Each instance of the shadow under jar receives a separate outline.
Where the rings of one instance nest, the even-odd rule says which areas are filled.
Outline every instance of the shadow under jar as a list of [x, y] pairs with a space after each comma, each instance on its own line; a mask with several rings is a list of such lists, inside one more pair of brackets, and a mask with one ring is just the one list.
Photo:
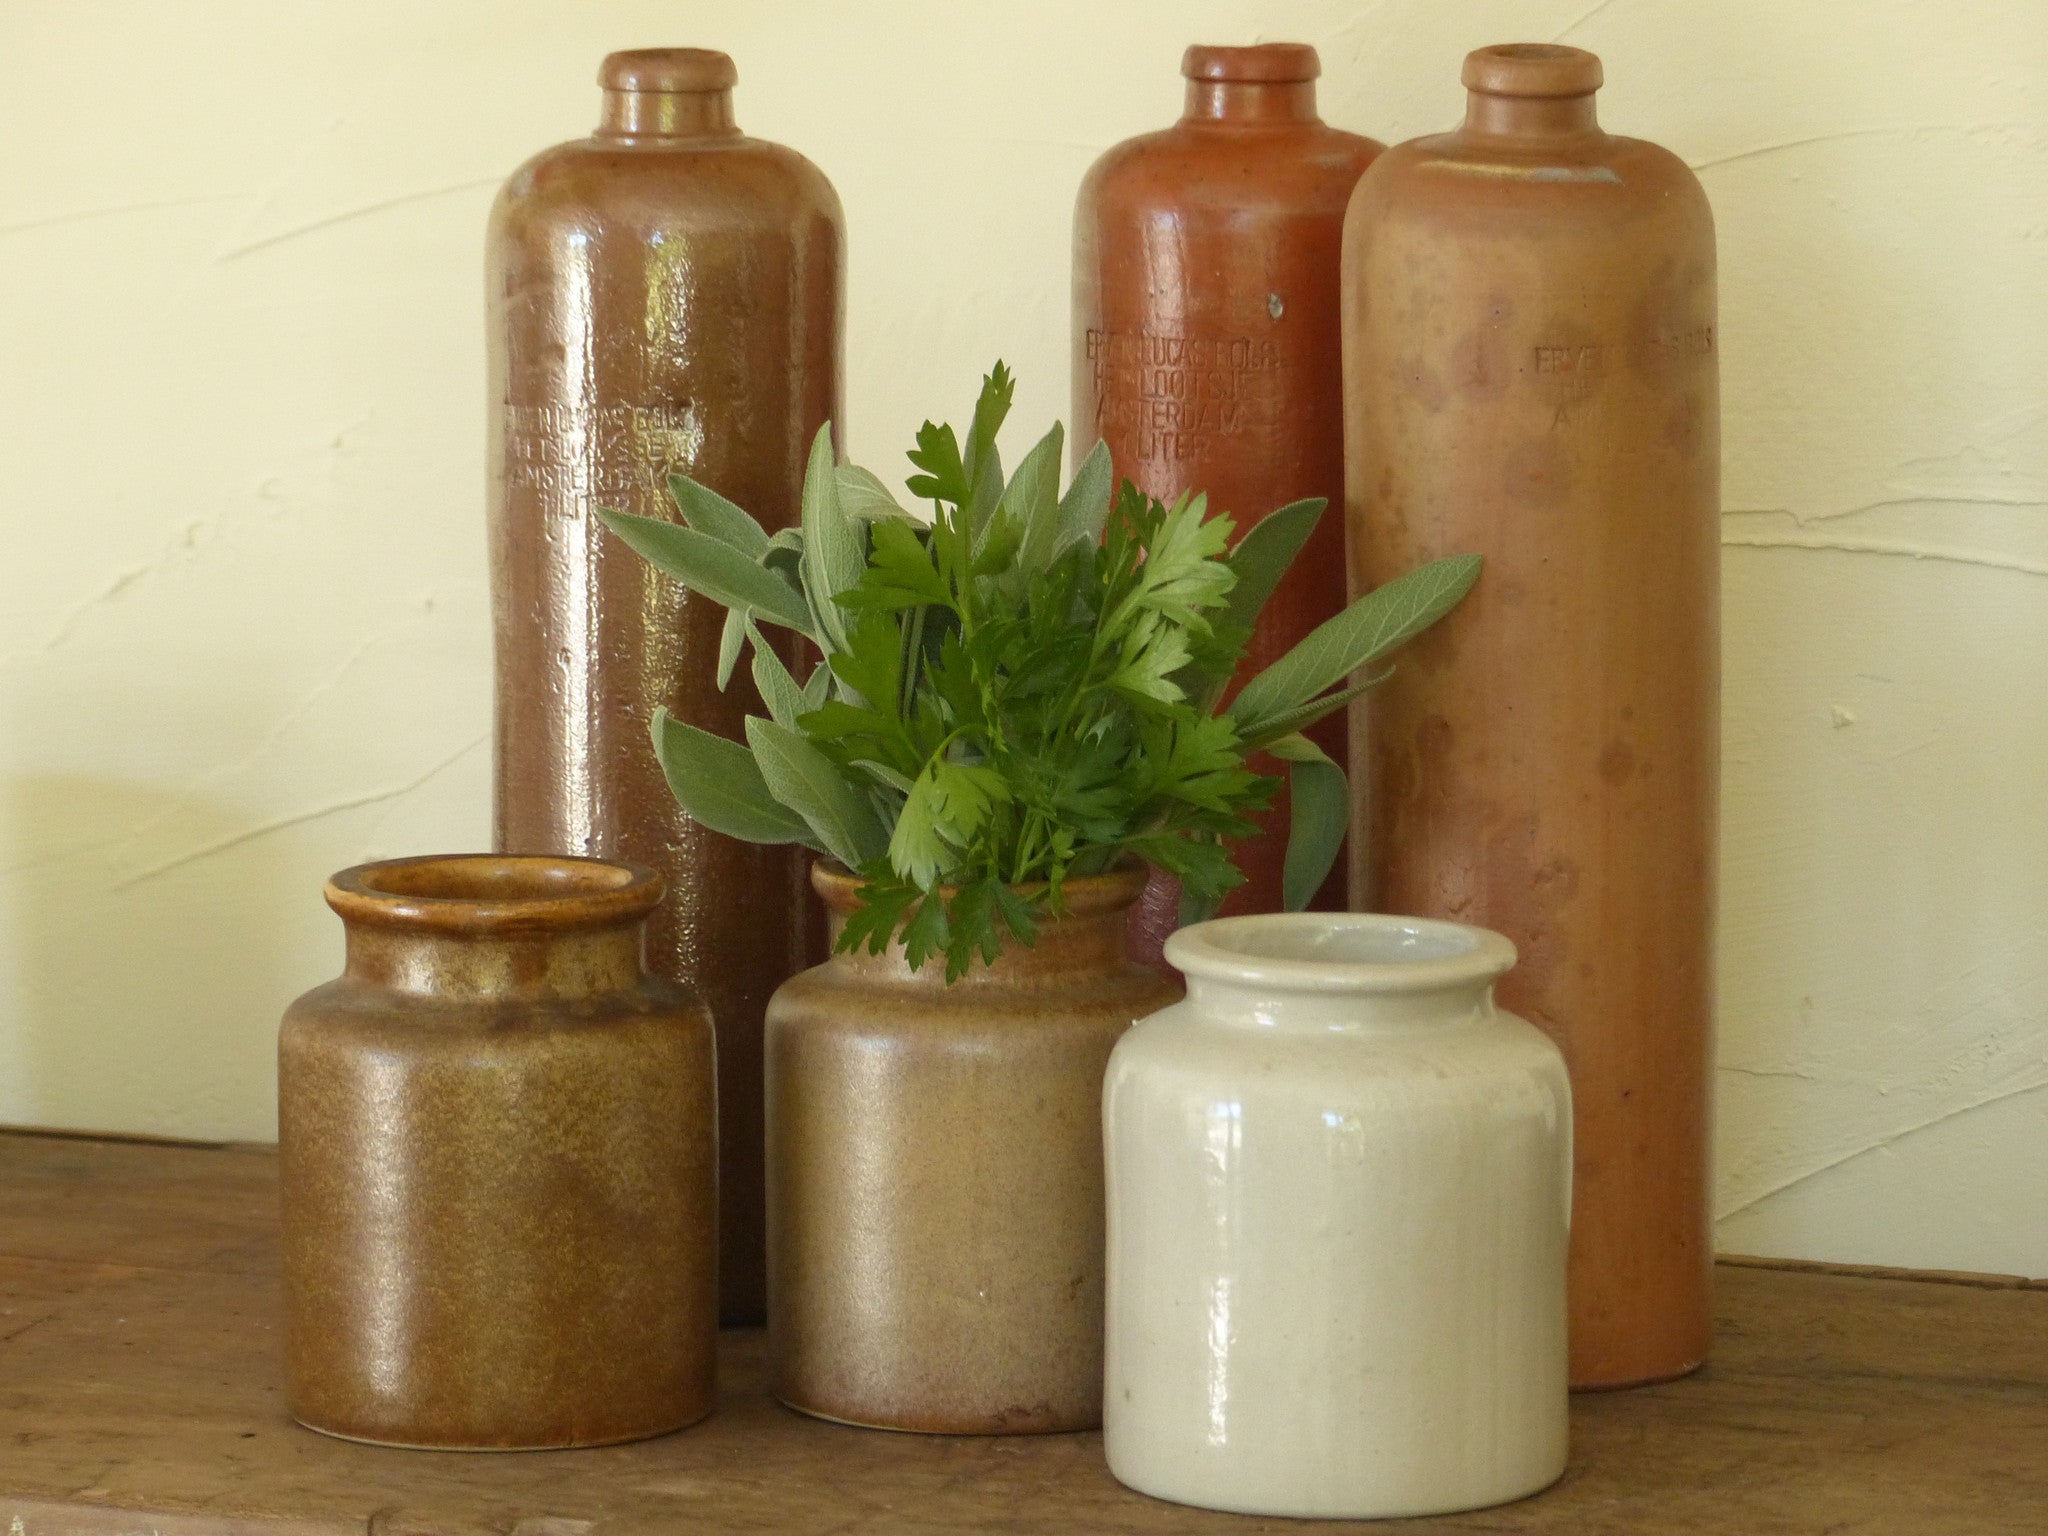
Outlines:
[[[841, 953], [783, 985], [767, 1014], [770, 1335], [773, 1391], [784, 1403], [813, 1415], [869, 1427], [957, 1434], [1031, 1433], [1088, 1429], [1101, 1423], [1104, 1232], [1100, 1089], [1111, 1048], [1135, 1020], [1178, 998], [1181, 988], [1127, 958], [1123, 932], [1145, 877], [1137, 870], [1065, 881], [1063, 915], [1041, 919], [1036, 946], [1007, 945], [994, 961], [947, 985], [942, 959], [912, 971], [899, 945], [880, 955]], [[836, 935], [854, 907], [859, 879], [821, 864], [812, 873]]]
[[396, 860], [342, 871], [325, 888], [347, 931], [344, 973], [291, 1004], [279, 1037], [279, 1095], [288, 1409], [304, 1425], [345, 1438], [419, 1448], [512, 1450], [602, 1444], [663, 1434], [699, 1419], [713, 1406], [716, 1332], [716, 1130], [713, 1035], [707, 1011], [686, 991], [644, 970], [645, 920], [662, 895], [660, 876], [641, 868], [566, 857], [446, 856]]

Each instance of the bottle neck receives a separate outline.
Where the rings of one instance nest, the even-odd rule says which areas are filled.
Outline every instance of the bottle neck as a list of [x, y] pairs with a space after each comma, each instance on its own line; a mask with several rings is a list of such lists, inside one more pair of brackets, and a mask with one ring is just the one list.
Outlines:
[[677, 92], [605, 89], [603, 103], [597, 137], [614, 139], [737, 137], [731, 90]]
[[1580, 136], [1599, 132], [1594, 94], [1563, 96], [1506, 95], [1470, 89], [1463, 129], [1467, 134], [1501, 138], [1551, 138]]
[[1314, 81], [1261, 82], [1190, 79], [1186, 83], [1183, 123], [1242, 126], [1319, 123]]

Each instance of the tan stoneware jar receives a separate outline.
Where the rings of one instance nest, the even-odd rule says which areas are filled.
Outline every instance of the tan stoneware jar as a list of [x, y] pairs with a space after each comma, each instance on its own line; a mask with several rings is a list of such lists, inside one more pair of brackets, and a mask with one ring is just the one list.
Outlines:
[[[1290, 501], [1317, 496], [1342, 504], [1343, 456], [1338, 312], [1341, 229], [1350, 192], [1383, 145], [1323, 124], [1317, 111], [1318, 54], [1307, 44], [1274, 43], [1248, 47], [1193, 46], [1184, 53], [1185, 108], [1177, 124], [1115, 145], [1093, 164], [1079, 192], [1074, 228], [1072, 421], [1077, 452], [1106, 441], [1118, 476], [1169, 502], [1184, 490], [1205, 491], [1211, 512], [1231, 512], [1239, 529]], [[1333, 509], [1268, 601], [1241, 675], [1259, 671], [1346, 604], [1343, 523]], [[1248, 881], [1227, 899], [1223, 912], [1280, 911], [1288, 809], [1284, 787], [1255, 835], [1232, 850]], [[1155, 874], [1133, 924], [1133, 952], [1158, 965], [1163, 937], [1178, 924], [1178, 886]], [[1334, 758], [1344, 761], [1347, 737], [1340, 717], [1310, 731]], [[1340, 867], [1312, 906], [1341, 910], [1346, 892]]]
[[1361, 591], [1431, 557], [1476, 550], [1487, 563], [1473, 594], [1405, 652], [1395, 676], [1355, 710], [1354, 895], [1359, 905], [1481, 924], [1508, 935], [1523, 958], [1499, 987], [1502, 1003], [1552, 1034], [1570, 1065], [1578, 1124], [1570, 1289], [1573, 1383], [1615, 1387], [1672, 1377], [1697, 1367], [1709, 1350], [1711, 1265], [1708, 1201], [1718, 727], [1718, 402], [1714, 232], [1709, 207], [1693, 174], [1664, 148], [1603, 132], [1595, 117], [1599, 59], [1567, 46], [1519, 45], [1478, 50], [1465, 61], [1468, 111], [1460, 129], [1392, 148], [1359, 183], [1346, 223], [1344, 329], [1352, 582]]
[[300, 1423], [345, 1438], [417, 1448], [503, 1450], [602, 1444], [668, 1433], [711, 1411], [717, 1328], [714, 1043], [708, 1012], [686, 992], [643, 968], [644, 927], [662, 892], [660, 876], [644, 868], [560, 857], [444, 856], [366, 864], [334, 876], [325, 893], [347, 930], [343, 975], [298, 999], [285, 1014], [278, 1053], [287, 1405]]
[[[1136, 870], [1065, 883], [1066, 915], [1043, 922], [1036, 947], [1008, 946], [996, 961], [947, 986], [940, 961], [913, 972], [900, 952], [841, 954], [787, 982], [768, 1010], [770, 1337], [774, 1394], [800, 1411], [857, 1425], [941, 1433], [1024, 1433], [1088, 1429], [1101, 1423], [1104, 1232], [1100, 1096], [1103, 1071], [1116, 1041], [1134, 1021], [1178, 997], [1180, 988], [1126, 957], [1123, 928], [1144, 881]], [[856, 879], [823, 865], [813, 873], [836, 933], [853, 907]]]
[[771, 531], [797, 521], [805, 457], [819, 425], [840, 414], [843, 232], [838, 199], [822, 174], [795, 151], [744, 136], [734, 124], [732, 60], [709, 50], [659, 49], [613, 54], [602, 64], [603, 112], [594, 136], [548, 150], [514, 172], [492, 210], [488, 240], [490, 543], [496, 635], [496, 839], [501, 850], [615, 857], [658, 869], [670, 891], [648, 926], [651, 969], [698, 992], [719, 1028], [724, 1317], [759, 1322], [764, 1306], [760, 1089], [762, 1012], [774, 988], [806, 963], [804, 859], [790, 849], [741, 843], [698, 827], [676, 807], [648, 741], [654, 709], [732, 738], [758, 703], [744, 666], [724, 693], [714, 685], [724, 609], [656, 575], [594, 518], [598, 506], [674, 519], [667, 477], [683, 472], [757, 515]]

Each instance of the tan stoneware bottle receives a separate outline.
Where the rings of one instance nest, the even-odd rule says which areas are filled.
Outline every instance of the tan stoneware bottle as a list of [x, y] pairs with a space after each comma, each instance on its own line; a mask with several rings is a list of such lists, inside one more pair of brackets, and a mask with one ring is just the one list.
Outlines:
[[[1013, 945], [949, 986], [940, 960], [913, 972], [900, 949], [840, 954], [784, 984], [767, 1013], [771, 1385], [780, 1400], [810, 1414], [860, 1425], [947, 1434], [1028, 1433], [1089, 1429], [1102, 1422], [1104, 1207], [1101, 1087], [1111, 1049], [1133, 1022], [1178, 999], [1181, 988], [1126, 958], [1125, 925], [1145, 878], [1136, 870], [1065, 882], [1065, 915], [1042, 921], [1035, 947]], [[836, 934], [855, 905], [856, 877], [820, 864], [813, 876]]]
[[764, 1313], [760, 1020], [772, 990], [806, 961], [804, 861], [789, 850], [742, 843], [700, 828], [678, 810], [648, 743], [655, 708], [731, 738], [758, 703], [743, 667], [723, 693], [714, 682], [725, 610], [655, 575], [594, 518], [598, 506], [673, 518], [667, 477], [684, 472], [777, 528], [796, 521], [807, 448], [840, 407], [843, 232], [838, 200], [822, 173], [792, 150], [743, 136], [733, 122], [734, 64], [715, 51], [663, 49], [613, 54], [602, 64], [603, 114], [593, 137], [547, 150], [512, 175], [491, 213], [488, 261], [491, 453], [490, 539], [496, 631], [496, 835], [500, 849], [622, 857], [659, 869], [670, 893], [649, 924], [652, 968], [697, 990], [717, 1019], [721, 1101], [722, 1309], [727, 1322], [758, 1321]]
[[1570, 1282], [1573, 1385], [1618, 1386], [1672, 1377], [1698, 1366], [1710, 1345], [1711, 1261], [1708, 1202], [1718, 728], [1718, 405], [1714, 230], [1695, 176], [1664, 148], [1603, 132], [1594, 112], [1600, 60], [1568, 46], [1516, 45], [1477, 50], [1464, 63], [1468, 108], [1461, 128], [1392, 148], [1361, 181], [1348, 212], [1343, 260], [1348, 493], [1353, 587], [1360, 591], [1433, 556], [1479, 551], [1486, 569], [1463, 605], [1405, 652], [1393, 679], [1355, 708], [1354, 896], [1360, 906], [1484, 925], [1510, 937], [1522, 962], [1500, 985], [1501, 1003], [1551, 1033], [1570, 1064], [1577, 1129]]
[[296, 1001], [285, 1015], [278, 1046], [282, 1233], [288, 1408], [305, 1425], [372, 1443], [451, 1449], [527, 1449], [608, 1443], [666, 1433], [703, 1417], [713, 1406], [716, 1336], [716, 1137], [712, 1023], [701, 1003], [643, 967], [644, 927], [663, 890], [654, 871], [578, 858], [480, 856], [401, 859], [344, 870], [325, 892], [347, 930], [344, 973]]
[[[1074, 221], [1072, 435], [1078, 453], [1099, 438], [1109, 446], [1117, 476], [1168, 502], [1185, 489], [1206, 492], [1211, 513], [1229, 511], [1241, 532], [1254, 520], [1294, 499], [1325, 496], [1333, 508], [1265, 608], [1241, 676], [1263, 668], [1346, 603], [1341, 505], [1343, 463], [1338, 314], [1341, 231], [1347, 199], [1381, 144], [1323, 124], [1316, 109], [1317, 52], [1304, 44], [1189, 48], [1184, 53], [1185, 109], [1176, 125], [1120, 143], [1097, 160], [1083, 181]], [[1248, 881], [1225, 901], [1224, 913], [1280, 910], [1288, 810], [1284, 788], [1255, 836], [1234, 850]], [[1178, 887], [1155, 874], [1133, 924], [1133, 952], [1157, 965], [1163, 939], [1178, 923]], [[1310, 732], [1341, 763], [1347, 747], [1341, 718]], [[1341, 910], [1345, 886], [1340, 867], [1313, 906]]]

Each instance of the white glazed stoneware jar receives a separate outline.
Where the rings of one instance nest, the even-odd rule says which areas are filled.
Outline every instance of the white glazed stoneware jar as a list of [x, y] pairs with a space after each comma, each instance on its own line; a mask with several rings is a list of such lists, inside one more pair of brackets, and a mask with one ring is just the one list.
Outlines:
[[1192, 1505], [1263, 1515], [1360, 1518], [1421, 1515], [1481, 1507], [1537, 1492], [1562, 1474], [1567, 1454], [1566, 1262], [1571, 1164], [1570, 1092], [1561, 1053], [1539, 1030], [1493, 1005], [1492, 983], [1515, 963], [1515, 948], [1499, 934], [1457, 924], [1364, 914], [1306, 913], [1229, 918], [1195, 925], [1170, 937], [1165, 955], [1189, 980], [1187, 1000], [1140, 1021], [1115, 1047], [1104, 1087], [1108, 1233], [1105, 1450], [1113, 1474], [1138, 1491]]

